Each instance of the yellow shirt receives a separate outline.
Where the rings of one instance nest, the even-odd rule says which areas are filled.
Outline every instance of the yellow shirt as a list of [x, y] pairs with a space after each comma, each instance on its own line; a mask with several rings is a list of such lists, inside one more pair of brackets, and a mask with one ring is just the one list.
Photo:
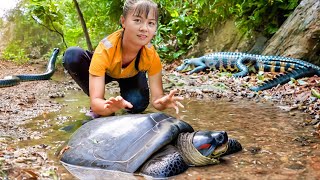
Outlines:
[[[139, 72], [135, 68], [135, 59], [129, 65], [122, 69], [122, 53], [121, 49], [122, 35], [123, 30], [121, 29], [111, 34], [102, 40], [96, 48], [92, 58], [89, 70], [90, 74], [98, 76], [104, 76], [106, 72], [110, 77], [119, 79], [120, 78], [127, 78], [135, 76]], [[149, 77], [160, 72], [162, 68], [161, 62], [158, 54], [152, 44], [149, 44], [142, 47], [141, 52], [139, 64], [139, 70], [148, 72]]]

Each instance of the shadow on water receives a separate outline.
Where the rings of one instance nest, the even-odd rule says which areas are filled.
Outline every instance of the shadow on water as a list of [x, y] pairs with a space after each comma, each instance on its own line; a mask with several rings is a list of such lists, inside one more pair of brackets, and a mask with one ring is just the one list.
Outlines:
[[[320, 178], [320, 174], [313, 164], [313, 160], [320, 155], [319, 148], [319, 140], [312, 136], [310, 127], [304, 127], [300, 124], [309, 117], [301, 112], [291, 113], [284, 112], [274, 106], [264, 103], [256, 103], [251, 101], [237, 100], [230, 102], [221, 100], [217, 101], [207, 101], [192, 99], [187, 99], [183, 103], [186, 107], [177, 117], [191, 124], [195, 130], [223, 130], [227, 131], [229, 136], [238, 139], [241, 143], [244, 149], [242, 152], [232, 155], [223, 158], [220, 164], [211, 166], [189, 168], [186, 172], [170, 179], [315, 179]], [[68, 179], [72, 177], [59, 162], [58, 157], [54, 154], [60, 150], [59, 148], [67, 141], [71, 134], [87, 120], [83, 112], [88, 108], [89, 100], [81, 91], [67, 91], [66, 97], [56, 100], [64, 105], [61, 111], [49, 114], [45, 117], [42, 116], [34, 119], [27, 126], [33, 130], [45, 132], [45, 137], [28, 143], [28, 145], [35, 144], [47, 144], [53, 147], [50, 155], [56, 162], [59, 167], [59, 172], [63, 179]], [[174, 110], [166, 110], [165, 112], [174, 116]], [[154, 112], [154, 109], [148, 109], [148, 112]]]

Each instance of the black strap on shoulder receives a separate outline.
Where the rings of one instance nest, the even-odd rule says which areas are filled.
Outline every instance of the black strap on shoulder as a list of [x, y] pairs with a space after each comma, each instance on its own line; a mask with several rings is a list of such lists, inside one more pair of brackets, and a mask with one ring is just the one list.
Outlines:
[[136, 57], [135, 64], [135, 68], [138, 72], [139, 70], [139, 63], [140, 59], [141, 49], [140, 49]]

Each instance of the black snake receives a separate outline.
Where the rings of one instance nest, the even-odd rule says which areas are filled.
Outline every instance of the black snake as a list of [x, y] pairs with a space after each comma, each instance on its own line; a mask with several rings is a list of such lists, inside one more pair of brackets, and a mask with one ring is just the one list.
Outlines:
[[49, 80], [54, 73], [55, 69], [55, 64], [57, 57], [59, 53], [59, 49], [57, 48], [56, 47], [53, 51], [53, 52], [47, 65], [47, 68], [45, 72], [41, 74], [26, 74], [18, 75], [8, 76], [3, 79], [0, 79], [0, 88], [2, 87], [6, 87], [13, 86], [18, 84], [22, 81], [27, 81], [44, 80]]

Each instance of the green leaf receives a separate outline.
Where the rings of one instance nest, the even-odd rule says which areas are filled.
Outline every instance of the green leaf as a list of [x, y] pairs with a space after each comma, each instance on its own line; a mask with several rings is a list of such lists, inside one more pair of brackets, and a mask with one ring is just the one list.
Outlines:
[[316, 97], [316, 98], [320, 99], [320, 93], [316, 90], [312, 88], [311, 91], [312, 96]]

